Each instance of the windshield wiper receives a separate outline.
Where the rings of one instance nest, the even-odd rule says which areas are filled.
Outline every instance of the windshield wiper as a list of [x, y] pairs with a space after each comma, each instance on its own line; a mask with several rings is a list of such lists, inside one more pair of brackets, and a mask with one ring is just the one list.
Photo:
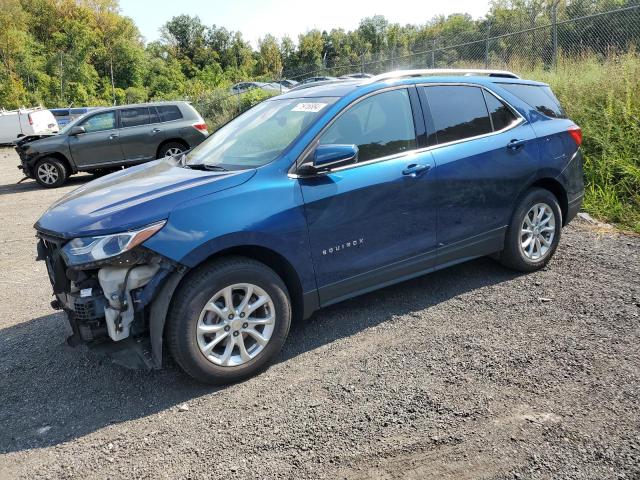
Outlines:
[[184, 165], [187, 167], [193, 169], [209, 171], [229, 171], [229, 170], [221, 166], [217, 165], [209, 165], [202, 163], [198, 164], [190, 164]]

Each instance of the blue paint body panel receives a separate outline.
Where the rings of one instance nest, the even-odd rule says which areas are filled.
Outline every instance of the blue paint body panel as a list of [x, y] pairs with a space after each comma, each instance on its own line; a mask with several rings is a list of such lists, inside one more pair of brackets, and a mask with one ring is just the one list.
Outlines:
[[[124, 170], [84, 185], [58, 201], [37, 221], [36, 229], [65, 239], [122, 232], [166, 219], [166, 225], [143, 246], [191, 269], [218, 253], [231, 248], [258, 247], [284, 259], [295, 272], [303, 293], [317, 298], [316, 305], [324, 305], [457, 262], [501, 250], [506, 228], [518, 197], [537, 181], [552, 180], [562, 187], [572, 212], [579, 207], [583, 188], [581, 154], [567, 131], [573, 121], [546, 117], [499, 85], [522, 82], [540, 86], [537, 82], [499, 78], [454, 76], [413, 78], [373, 82], [352, 81], [293, 91], [276, 98], [300, 98], [337, 97], [276, 160], [261, 167], [235, 172], [213, 172], [183, 168], [171, 160], [153, 162]], [[349, 105], [367, 95], [389, 88], [410, 88], [419, 83], [463, 83], [484, 87], [500, 96], [522, 116], [520, 124], [506, 131], [449, 145], [428, 147], [417, 125], [416, 150], [312, 177], [297, 176], [295, 166], [321, 131]], [[414, 111], [414, 119], [422, 125], [422, 134], [429, 123], [426, 112]], [[506, 147], [513, 140], [522, 141], [522, 147], [514, 151]], [[408, 168], [419, 164], [420, 174], [407, 174]]]

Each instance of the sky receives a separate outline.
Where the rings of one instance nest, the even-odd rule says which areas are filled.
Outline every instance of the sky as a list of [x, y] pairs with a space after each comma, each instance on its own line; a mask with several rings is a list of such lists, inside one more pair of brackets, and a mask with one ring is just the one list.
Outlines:
[[372, 0], [360, 1], [338, 0], [242, 0], [120, 0], [121, 13], [134, 20], [147, 42], [159, 39], [159, 28], [173, 16], [184, 14], [199, 16], [203, 23], [208, 26], [215, 24], [235, 31], [241, 31], [244, 38], [257, 47], [257, 40], [269, 32], [279, 38], [288, 35], [296, 42], [298, 35], [312, 29], [327, 30], [338, 28], [349, 30], [356, 28], [362, 18], [379, 14], [385, 16], [390, 22], [404, 24], [423, 24], [436, 15], [456, 13], [469, 13], [475, 18], [483, 17], [487, 13], [489, 0]]

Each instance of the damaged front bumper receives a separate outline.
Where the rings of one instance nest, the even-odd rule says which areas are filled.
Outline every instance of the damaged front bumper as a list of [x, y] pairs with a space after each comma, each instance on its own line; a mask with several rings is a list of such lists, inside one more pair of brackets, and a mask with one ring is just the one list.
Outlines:
[[61, 249], [67, 240], [39, 233], [38, 254], [37, 260], [45, 260], [55, 297], [51, 307], [63, 310], [67, 315], [73, 333], [67, 340], [70, 345], [86, 344], [91, 349], [108, 355], [117, 363], [130, 368], [158, 369], [162, 367], [162, 334], [170, 299], [186, 268], [143, 247], [92, 265], [71, 267], [67, 266], [61, 253]]

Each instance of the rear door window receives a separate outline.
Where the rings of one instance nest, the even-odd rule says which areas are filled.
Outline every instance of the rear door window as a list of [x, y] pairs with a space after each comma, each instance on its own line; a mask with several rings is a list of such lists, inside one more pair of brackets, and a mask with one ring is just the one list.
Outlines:
[[507, 105], [490, 93], [485, 90], [483, 93], [485, 97], [486, 104], [489, 111], [490, 117], [494, 131], [502, 130], [508, 127], [516, 121], [517, 117]]
[[398, 89], [374, 95], [357, 103], [338, 118], [321, 137], [320, 144], [356, 144], [360, 150], [358, 158], [360, 162], [392, 155], [411, 150], [416, 148], [416, 138], [412, 111], [408, 93], [406, 89]]
[[173, 105], [162, 105], [156, 107], [159, 115], [162, 122], [177, 120], [183, 118], [182, 114], [180, 110], [177, 106]]
[[120, 110], [120, 118], [121, 128], [133, 127], [138, 126], [145, 125], [149, 124], [150, 120], [149, 109], [146, 107], [139, 107], [135, 108], [132, 108]]
[[561, 106], [560, 103], [548, 86], [542, 86], [521, 84], [509, 83], [501, 83], [500, 86], [519, 98], [541, 113], [552, 118], [566, 118], [566, 115]]
[[436, 131], [430, 135], [429, 144], [442, 144], [493, 132], [491, 122], [481, 87], [453, 85], [443, 85], [441, 86], [430, 86], [424, 87]]

